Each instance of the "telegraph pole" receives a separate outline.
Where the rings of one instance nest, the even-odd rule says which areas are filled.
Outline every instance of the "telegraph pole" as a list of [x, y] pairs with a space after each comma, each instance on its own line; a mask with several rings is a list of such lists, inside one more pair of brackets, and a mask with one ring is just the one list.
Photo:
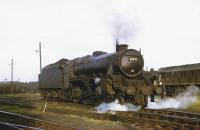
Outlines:
[[10, 83], [11, 89], [11, 93], [14, 94], [14, 90], [13, 81], [13, 59], [12, 57], [11, 64], [9, 64], [11, 67], [11, 79]]
[[39, 42], [39, 49], [40, 61], [40, 74], [42, 70], [42, 63], [41, 50], [41, 42]]
[[11, 78], [10, 76], [10, 82], [13, 83], [13, 59], [12, 59], [10, 64], [8, 65], [10, 65], [10, 69], [11, 75], [10, 74]]
[[41, 50], [42, 52], [41, 47], [41, 42], [39, 42], [39, 50], [37, 50], [35, 51], [39, 53], [40, 65], [40, 74], [42, 70], [42, 61]]
[[11, 84], [13, 84], [13, 58], [11, 61]]

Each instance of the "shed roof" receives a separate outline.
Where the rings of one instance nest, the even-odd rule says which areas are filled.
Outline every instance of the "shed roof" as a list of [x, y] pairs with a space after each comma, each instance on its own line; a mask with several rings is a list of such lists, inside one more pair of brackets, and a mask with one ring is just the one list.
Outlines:
[[195, 63], [197, 64], [188, 64], [177, 66], [163, 67], [158, 70], [160, 72], [168, 72], [177, 71], [181, 71], [196, 70], [200, 70], [200, 63]]

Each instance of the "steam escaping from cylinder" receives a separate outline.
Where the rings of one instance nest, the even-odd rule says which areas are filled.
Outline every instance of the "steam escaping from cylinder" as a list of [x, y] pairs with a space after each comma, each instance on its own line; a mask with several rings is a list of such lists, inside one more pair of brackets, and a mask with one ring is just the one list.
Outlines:
[[153, 109], [164, 109], [168, 108], [179, 109], [185, 109], [189, 107], [191, 105], [198, 102], [198, 96], [200, 93], [200, 89], [196, 86], [189, 86], [185, 92], [181, 94], [180, 94], [174, 98], [167, 98], [162, 100], [158, 102], [150, 102], [150, 98], [148, 104], [148, 108]]
[[105, 113], [109, 111], [115, 112], [118, 111], [139, 111], [141, 107], [140, 106], [136, 106], [132, 104], [129, 103], [121, 105], [117, 99], [113, 102], [109, 103], [102, 103], [98, 106], [95, 108], [98, 114], [99, 113]]
[[94, 81], [96, 85], [97, 84], [100, 82], [101, 78], [97, 77], [97, 79], [96, 77]]

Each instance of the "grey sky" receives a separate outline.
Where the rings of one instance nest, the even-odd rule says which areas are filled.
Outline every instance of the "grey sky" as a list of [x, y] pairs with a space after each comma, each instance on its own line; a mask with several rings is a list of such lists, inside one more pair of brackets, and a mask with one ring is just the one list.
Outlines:
[[10, 81], [10, 66], [11, 58], [14, 58], [14, 79], [22, 81], [35, 81], [39, 72], [39, 57], [35, 51], [38, 47], [38, 42], [41, 41], [43, 49], [43, 66], [56, 61], [62, 58], [67, 58], [71, 59], [89, 54], [96, 50], [101, 50], [109, 52], [114, 52], [114, 42], [116, 38], [125, 43], [129, 44], [130, 48], [141, 49], [144, 56], [145, 66], [156, 68], [166, 66], [200, 62], [199, 54], [200, 46], [200, 0], [109, 0], [24, 0], [0, 0], [0, 58], [1, 62], [0, 67], [0, 82], [6, 78]]

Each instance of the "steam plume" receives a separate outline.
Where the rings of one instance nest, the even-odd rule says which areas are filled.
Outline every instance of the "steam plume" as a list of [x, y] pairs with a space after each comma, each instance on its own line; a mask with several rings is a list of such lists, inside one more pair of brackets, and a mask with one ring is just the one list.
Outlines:
[[96, 107], [97, 114], [98, 113], [105, 113], [109, 111], [136, 111], [140, 110], [140, 106], [136, 106], [132, 104], [126, 104], [122, 105], [118, 103], [120, 102], [117, 100], [113, 101], [115, 102], [107, 103], [103, 103]]
[[188, 87], [186, 91], [182, 94], [179, 95], [175, 98], [167, 98], [163, 100], [162, 100], [159, 102], [150, 102], [150, 99], [148, 103], [148, 108], [155, 109], [160, 109], [171, 108], [178, 109], [182, 108], [183, 109], [187, 108], [192, 104], [196, 103], [198, 100], [198, 95], [200, 92], [199, 88], [195, 86], [192, 86]]
[[111, 35], [113, 36], [114, 40], [119, 40], [121, 42], [129, 42], [129, 41], [133, 40], [136, 34], [136, 29], [135, 22], [132, 17], [131, 17], [128, 15], [115, 14], [117, 15], [113, 15], [112, 19], [110, 19]]
[[[132, 4], [135, 2], [129, 1], [125, 1], [127, 2], [121, 1], [114, 1], [112, 2], [108, 1], [104, 1], [101, 7], [102, 7], [103, 5], [104, 10], [101, 9], [103, 8], [98, 9], [100, 10], [100, 16], [101, 14], [103, 18], [105, 23], [109, 30], [114, 41], [118, 40], [121, 43], [127, 43], [133, 41], [135, 37], [136, 33], [138, 29], [138, 18], [135, 12], [136, 12], [136, 7], [135, 9], [136, 4]], [[132, 5], [134, 6], [129, 6]], [[100, 2], [99, 4], [101, 4]]]

